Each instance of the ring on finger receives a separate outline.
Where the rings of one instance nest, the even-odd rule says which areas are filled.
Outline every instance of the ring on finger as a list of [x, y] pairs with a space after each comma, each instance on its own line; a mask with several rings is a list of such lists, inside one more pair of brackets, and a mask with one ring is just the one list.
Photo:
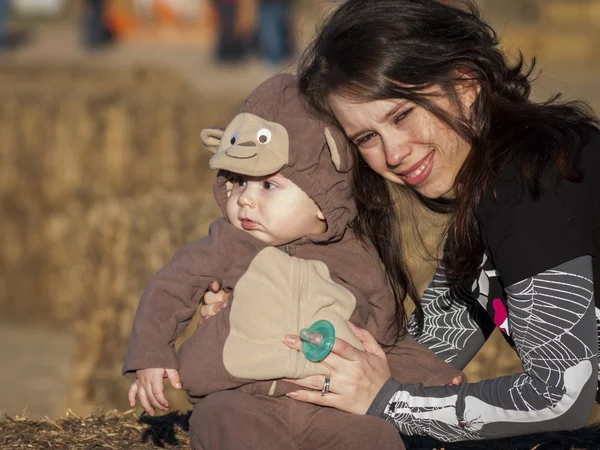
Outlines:
[[328, 391], [329, 393], [330, 385], [330, 379], [329, 377], [325, 377], [323, 385], [321, 390], [321, 394], [319, 394], [323, 397]]

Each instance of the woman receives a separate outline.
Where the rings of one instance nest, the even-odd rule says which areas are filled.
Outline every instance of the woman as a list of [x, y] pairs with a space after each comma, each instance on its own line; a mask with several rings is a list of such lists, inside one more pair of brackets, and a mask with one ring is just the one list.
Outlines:
[[[411, 333], [446, 361], [461, 369], [473, 358], [495, 325], [500, 327], [521, 358], [525, 373], [459, 386], [431, 387], [401, 385], [390, 378], [384, 352], [364, 330], [355, 330], [367, 350], [363, 353], [338, 340], [325, 362], [331, 370], [328, 394], [300, 389], [289, 397], [354, 413], [378, 415], [394, 423], [404, 434], [426, 434], [445, 441], [484, 439], [579, 427], [587, 420], [597, 391], [599, 310], [594, 306], [594, 274], [600, 278], [597, 255], [600, 250], [600, 182], [591, 170], [600, 166], [600, 135], [595, 119], [582, 103], [534, 102], [529, 99], [531, 69], [526, 70], [522, 59], [512, 66], [497, 47], [497, 38], [470, 1], [443, 3], [431, 0], [348, 0], [333, 13], [300, 61], [300, 88], [313, 109], [341, 127], [359, 151], [355, 188], [360, 213], [356, 231], [376, 243], [398, 299], [415, 298], [415, 291], [403, 264], [392, 199], [397, 189], [410, 189], [427, 207], [450, 214], [442, 262], [408, 324]], [[320, 390], [325, 380], [322, 376], [295, 381], [301, 386]], [[285, 343], [300, 350], [299, 338], [286, 335]]]

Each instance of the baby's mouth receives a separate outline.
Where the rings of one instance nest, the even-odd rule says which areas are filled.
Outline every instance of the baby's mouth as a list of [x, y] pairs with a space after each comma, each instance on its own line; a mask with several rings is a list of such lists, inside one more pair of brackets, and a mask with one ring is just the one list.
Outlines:
[[258, 228], [259, 226], [259, 224], [249, 219], [240, 219], [240, 221], [241, 225], [244, 230], [254, 230]]

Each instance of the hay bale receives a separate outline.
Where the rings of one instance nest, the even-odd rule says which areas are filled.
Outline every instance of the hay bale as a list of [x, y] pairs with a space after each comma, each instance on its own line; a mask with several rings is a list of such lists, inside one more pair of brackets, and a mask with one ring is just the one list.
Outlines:
[[74, 279], [80, 269], [71, 256], [77, 254], [82, 244], [72, 237], [79, 236], [86, 210], [95, 202], [150, 193], [157, 190], [199, 192], [208, 192], [215, 174], [207, 169], [208, 152], [200, 144], [199, 132], [204, 126], [225, 123], [233, 116], [241, 100], [237, 98], [216, 98], [196, 91], [180, 77], [165, 70], [144, 68], [116, 70], [80, 65], [6, 65], [0, 67], [0, 207], [3, 212], [0, 233], [0, 310], [5, 318], [16, 320], [37, 318], [46, 322], [69, 325], [74, 304], [56, 293], [65, 289], [59, 280]]
[[[149, 278], [171, 259], [176, 249], [185, 244], [206, 236], [210, 222], [222, 214], [211, 195], [177, 194], [161, 193], [119, 200], [115, 199], [94, 206], [83, 216], [81, 230], [87, 230], [82, 238], [82, 252], [77, 277], [60, 281], [64, 286], [60, 293], [68, 304], [75, 305], [77, 354], [73, 363], [65, 405], [83, 415], [104, 408], [116, 408], [122, 410], [129, 408], [126, 396], [130, 381], [120, 375], [137, 305]], [[169, 393], [172, 408], [189, 407], [181, 390]]]
[[55, 421], [45, 420], [36, 421], [21, 417], [8, 417], [0, 418], [0, 448], [8, 450], [54, 448], [66, 450], [113, 449], [149, 450], [161, 448], [189, 450], [188, 423], [189, 415], [184, 413], [174, 413], [153, 418], [148, 416], [139, 417], [131, 411], [120, 413], [113, 411], [83, 418], [69, 410], [64, 418]]
[[[189, 413], [175, 412], [154, 417], [146, 415], [138, 416], [131, 411], [125, 413], [109, 412], [82, 418], [70, 412], [65, 417], [55, 421], [46, 420], [34, 421], [19, 417], [8, 417], [0, 418], [0, 447], [8, 450], [38, 448], [58, 448], [68, 450], [111, 449], [152, 450], [161, 448], [189, 450]], [[542, 449], [561, 449], [570, 450], [597, 449], [600, 435], [600, 428], [596, 426], [580, 430], [532, 435], [504, 439], [453, 443], [442, 443], [431, 438], [415, 436], [403, 437], [407, 450], [420, 450], [443, 449], [447, 450]]]

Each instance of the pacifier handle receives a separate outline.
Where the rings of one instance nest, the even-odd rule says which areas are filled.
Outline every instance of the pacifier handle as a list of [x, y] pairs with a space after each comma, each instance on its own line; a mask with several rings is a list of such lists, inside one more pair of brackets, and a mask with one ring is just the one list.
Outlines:
[[335, 341], [335, 329], [331, 322], [324, 320], [318, 320], [311, 325], [308, 329], [304, 328], [299, 331], [299, 336], [302, 340], [302, 352], [308, 360], [315, 362], [321, 361], [323, 359], [330, 353]]

